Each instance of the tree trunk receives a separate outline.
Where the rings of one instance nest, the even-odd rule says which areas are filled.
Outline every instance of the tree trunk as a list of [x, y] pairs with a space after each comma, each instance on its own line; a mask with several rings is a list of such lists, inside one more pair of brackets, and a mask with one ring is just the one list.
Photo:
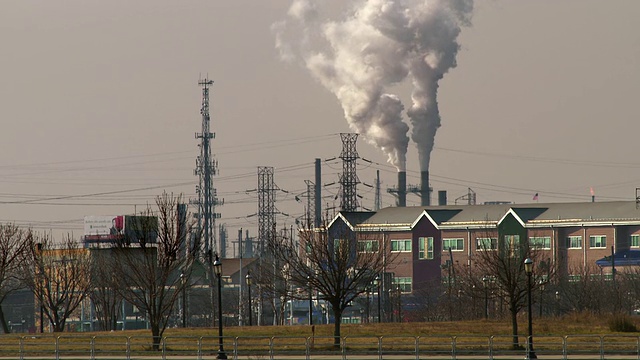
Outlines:
[[519, 349], [518, 331], [517, 316], [517, 311], [515, 306], [510, 306], [509, 310], [510, 310], [511, 315], [512, 327], [512, 347], [514, 350]]
[[58, 320], [60, 321], [56, 321], [53, 331], [56, 333], [58, 332], [62, 332], [64, 331], [65, 321], [63, 320]]
[[11, 332], [9, 327], [8, 326], [5, 318], [4, 313], [1, 306], [0, 307], [0, 323], [2, 324], [3, 332], [7, 334]]
[[160, 350], [161, 336], [160, 328], [158, 324], [154, 322], [154, 323], [151, 324], [152, 338], [152, 347], [154, 351], [158, 351]]
[[334, 312], [334, 316], [335, 320], [334, 325], [334, 348], [338, 349], [340, 348], [341, 338], [341, 324], [342, 310], [340, 310], [338, 306], [333, 306]]

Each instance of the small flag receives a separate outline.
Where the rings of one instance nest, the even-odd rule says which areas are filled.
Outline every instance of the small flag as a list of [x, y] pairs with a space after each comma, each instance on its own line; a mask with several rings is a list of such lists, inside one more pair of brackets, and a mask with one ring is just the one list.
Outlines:
[[536, 192], [534, 196], [533, 195], [533, 200], [537, 201], [539, 196], [538, 192], [537, 194]]

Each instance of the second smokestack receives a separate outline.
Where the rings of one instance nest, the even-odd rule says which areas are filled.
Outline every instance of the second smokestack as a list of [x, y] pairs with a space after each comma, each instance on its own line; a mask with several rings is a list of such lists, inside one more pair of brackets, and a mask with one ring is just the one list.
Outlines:
[[421, 184], [420, 188], [421, 206], [430, 206], [430, 197], [429, 176], [429, 172], [427, 171], [422, 171], [421, 174]]
[[398, 193], [397, 191], [398, 199], [398, 207], [406, 207], [406, 195], [407, 191], [406, 178], [406, 172], [402, 171], [398, 172]]

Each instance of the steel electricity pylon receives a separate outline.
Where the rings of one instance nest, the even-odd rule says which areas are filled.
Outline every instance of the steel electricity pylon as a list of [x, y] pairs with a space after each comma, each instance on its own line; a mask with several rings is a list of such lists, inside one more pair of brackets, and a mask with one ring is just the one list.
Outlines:
[[340, 176], [341, 196], [341, 203], [340, 207], [342, 211], [357, 211], [358, 207], [357, 192], [357, 186], [360, 182], [356, 173], [356, 162], [359, 157], [356, 148], [356, 143], [358, 134], [350, 133], [341, 133], [342, 146], [342, 150], [340, 157], [343, 163], [343, 170]]

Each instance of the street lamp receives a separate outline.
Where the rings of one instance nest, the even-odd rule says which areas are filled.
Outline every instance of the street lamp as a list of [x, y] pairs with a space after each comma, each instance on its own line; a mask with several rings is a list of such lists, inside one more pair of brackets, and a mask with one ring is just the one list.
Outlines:
[[542, 278], [539, 282], [540, 292], [539, 311], [539, 317], [542, 317], [543, 313], [543, 293], [545, 288], [545, 284]]
[[246, 276], [246, 281], [248, 289], [249, 317], [249, 326], [252, 326], [252, 299], [251, 294], [252, 276], [249, 270]]
[[401, 289], [398, 285], [397, 289], [398, 311], [398, 322], [402, 322], [402, 308], [401, 293]]
[[381, 323], [381, 284], [379, 275], [377, 275], [375, 279], [375, 284], [377, 287], [377, 309], [378, 323]]
[[488, 292], [487, 283], [489, 279], [486, 275], [482, 279], [484, 287], [484, 304], [485, 302], [484, 311], [484, 318], [487, 319], [488, 319]]
[[186, 277], [183, 270], [180, 274], [180, 279], [182, 286], [182, 322], [183, 328], [187, 328], [187, 317], [186, 310], [187, 312], [186, 297]]
[[218, 318], [219, 336], [219, 348], [218, 353], [216, 359], [227, 359], [226, 355], [223, 348], [223, 338], [222, 315], [222, 298], [221, 294], [222, 290], [221, 278], [222, 274], [222, 265], [220, 259], [216, 253], [215, 260], [213, 263], [214, 272], [217, 277], [218, 281], [218, 312], [219, 320]]
[[533, 268], [533, 260], [527, 257], [524, 261], [524, 269], [527, 276], [527, 286], [528, 308], [528, 342], [527, 354], [526, 359], [537, 359], [533, 346], [532, 329], [532, 302], [531, 297], [532, 287], [531, 280]]
[[366, 323], [369, 323], [370, 321], [370, 301], [369, 297], [370, 293], [370, 288], [368, 285], [366, 288]]
[[309, 325], [313, 325], [313, 319], [312, 310], [313, 312], [312, 303], [312, 295], [311, 276], [309, 275], [307, 276], [309, 295]]

